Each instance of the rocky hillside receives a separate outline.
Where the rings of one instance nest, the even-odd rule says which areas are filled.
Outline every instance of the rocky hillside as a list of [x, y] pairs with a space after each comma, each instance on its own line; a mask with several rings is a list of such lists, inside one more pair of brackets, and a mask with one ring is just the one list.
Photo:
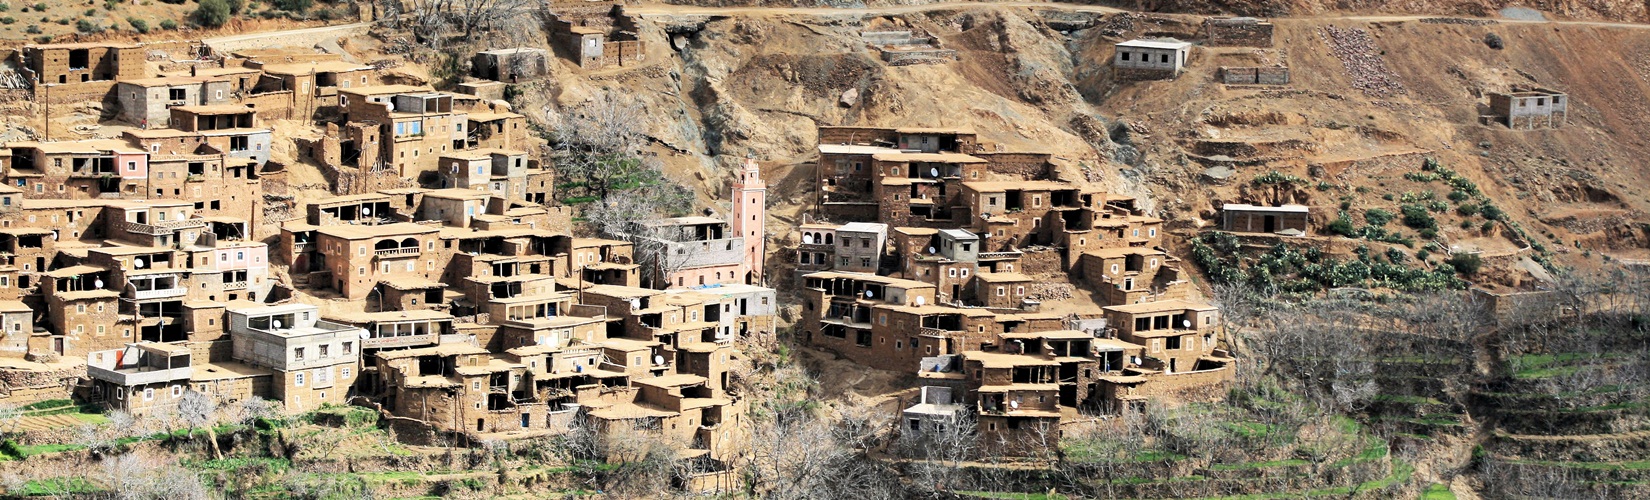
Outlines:
[[[557, 78], [525, 93], [519, 106], [531, 115], [566, 110], [603, 93], [637, 100], [651, 115], [647, 125], [658, 155], [681, 181], [700, 184], [708, 207], [725, 191], [732, 162], [750, 152], [773, 164], [767, 174], [777, 188], [774, 234], [784, 238], [813, 199], [811, 162], [819, 125], [973, 127], [984, 140], [1008, 150], [1054, 152], [1070, 178], [1086, 177], [1119, 192], [1144, 196], [1161, 214], [1187, 229], [1209, 225], [1221, 202], [1312, 204], [1318, 224], [1326, 225], [1343, 213], [1358, 226], [1368, 210], [1399, 212], [1405, 205], [1432, 206], [1435, 229], [1392, 226], [1390, 241], [1417, 240], [1402, 249], [1481, 250], [1497, 269], [1548, 261], [1556, 267], [1597, 265], [1607, 256], [1633, 260], [1650, 255], [1643, 222], [1650, 195], [1634, 188], [1650, 146], [1641, 135], [1650, 106], [1650, 31], [1577, 22], [1523, 23], [1457, 19], [1363, 20], [1348, 18], [1279, 19], [1275, 48], [1195, 48], [1187, 72], [1174, 81], [1120, 82], [1108, 66], [1113, 43], [1139, 36], [1195, 37], [1199, 17], [974, 6], [912, 9], [889, 16], [732, 10], [723, 15], [646, 10], [643, 36], [650, 48], [647, 64], [586, 74], [563, 66]], [[1517, 131], [1479, 123], [1491, 93], [1517, 85], [1551, 87], [1571, 93], [1569, 124], [1558, 130]], [[935, 36], [958, 60], [932, 65], [889, 66], [859, 35], [862, 31], [906, 29]], [[1226, 86], [1214, 81], [1219, 66], [1288, 66], [1294, 80], [1285, 87]], [[1428, 158], [1451, 172], [1447, 178], [1421, 172]], [[1463, 179], [1475, 189], [1454, 195]]]

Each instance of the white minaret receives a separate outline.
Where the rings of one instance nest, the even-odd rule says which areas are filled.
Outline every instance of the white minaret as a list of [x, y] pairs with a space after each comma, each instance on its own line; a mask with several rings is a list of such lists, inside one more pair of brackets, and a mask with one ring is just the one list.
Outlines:
[[760, 169], [754, 158], [748, 156], [733, 187], [730, 227], [736, 234], [744, 238], [746, 249], [746, 282], [750, 284], [761, 284], [765, 260], [766, 185], [760, 177]]

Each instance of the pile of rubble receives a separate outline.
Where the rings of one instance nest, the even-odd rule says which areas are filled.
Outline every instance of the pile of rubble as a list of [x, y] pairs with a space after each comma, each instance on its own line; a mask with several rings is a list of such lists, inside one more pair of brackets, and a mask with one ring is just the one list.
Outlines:
[[1037, 281], [1032, 283], [1027, 298], [1041, 302], [1052, 302], [1072, 299], [1075, 295], [1074, 286], [1059, 277], [1051, 276], [1041, 276]]
[[1473, 26], [1480, 26], [1498, 24], [1499, 21], [1482, 19], [1472, 19], [1448, 17], [1446, 18], [1423, 18], [1418, 22], [1429, 24], [1449, 24]]
[[1318, 32], [1328, 45], [1335, 56], [1342, 61], [1352, 79], [1353, 87], [1372, 97], [1387, 97], [1408, 93], [1381, 57], [1380, 53], [1368, 31], [1356, 28], [1344, 29], [1330, 26], [1322, 29]]

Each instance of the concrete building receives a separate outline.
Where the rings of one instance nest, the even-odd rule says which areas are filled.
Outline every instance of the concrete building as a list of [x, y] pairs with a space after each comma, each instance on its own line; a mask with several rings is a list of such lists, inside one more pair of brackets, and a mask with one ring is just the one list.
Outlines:
[[369, 335], [365, 330], [319, 319], [319, 310], [314, 306], [302, 304], [267, 305], [256, 304], [244, 305], [231, 304], [228, 313], [234, 360], [253, 366], [268, 368], [274, 372], [269, 396], [284, 403], [288, 411], [302, 411], [316, 408], [323, 404], [344, 404], [360, 372], [360, 342]]
[[1529, 130], [1539, 128], [1560, 128], [1566, 123], [1568, 107], [1568, 94], [1546, 88], [1531, 88], [1529, 89], [1516, 89], [1507, 93], [1490, 93], [1490, 119], [1516, 130]]
[[1223, 230], [1237, 232], [1250, 232], [1301, 235], [1310, 234], [1310, 209], [1302, 205], [1287, 204], [1275, 207], [1228, 203], [1222, 206], [1221, 218]]
[[1169, 79], [1178, 76], [1187, 63], [1192, 43], [1169, 38], [1165, 39], [1138, 39], [1115, 44], [1113, 67], [1118, 77], [1124, 79]]
[[120, 106], [120, 119], [144, 129], [153, 128], [165, 128], [170, 126], [171, 115], [170, 108], [177, 106], [200, 106], [229, 104], [234, 97], [231, 79], [226, 77], [192, 76], [174, 76], [123, 80], [117, 83], [115, 94]]
[[851, 272], [876, 273], [879, 268], [887, 246], [887, 224], [856, 222], [845, 224], [835, 229], [835, 237], [836, 243], [834, 269]]
[[644, 283], [663, 288], [743, 283], [749, 273], [746, 238], [731, 231], [727, 222], [711, 217], [678, 217], [647, 222], [642, 225], [645, 236], [640, 238], [643, 243], [639, 251], [650, 254], [640, 262], [649, 268], [644, 270]]

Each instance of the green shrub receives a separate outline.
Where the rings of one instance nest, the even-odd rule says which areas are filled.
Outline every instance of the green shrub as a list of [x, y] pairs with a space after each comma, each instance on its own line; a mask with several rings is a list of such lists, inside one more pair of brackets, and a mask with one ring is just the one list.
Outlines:
[[1306, 182], [1300, 177], [1275, 171], [1271, 171], [1257, 176], [1251, 181], [1255, 185], [1299, 184]]
[[36, 43], [43, 44], [49, 44], [54, 40], [53, 36], [49, 35], [42, 35], [35, 38]]
[[1494, 221], [1485, 221], [1480, 227], [1480, 231], [1487, 233], [1494, 229]]
[[230, 13], [229, 6], [226, 0], [201, 0], [192, 17], [197, 24], [206, 27], [219, 27], [225, 24], [230, 18]]
[[272, 5], [277, 9], [291, 12], [302, 13], [314, 6], [314, 0], [273, 0]]
[[40, 26], [36, 24], [32, 24], [26, 27], [25, 32], [29, 34], [39, 34], [43, 32]]
[[175, 30], [179, 27], [175, 20], [169, 19], [163, 19], [159, 24], [160, 28], [166, 30]]
[[1459, 190], [1454, 190], [1449, 193], [1448, 198], [1452, 201], [1458, 203], [1467, 200], [1470, 196], [1469, 194], [1463, 191]]
[[0, 24], [11, 25], [18, 21], [13, 17], [7, 16], [0, 19]]
[[1481, 209], [1477, 204], [1471, 203], [1465, 203], [1458, 206], [1456, 210], [1458, 214], [1466, 217], [1470, 217], [1478, 214]]
[[106, 28], [99, 23], [88, 19], [81, 19], [77, 21], [76, 26], [77, 31], [84, 33], [91, 34], [102, 33]]
[[150, 27], [147, 21], [133, 17], [128, 17], [127, 22], [132, 26], [133, 30], [141, 34], [145, 34], [150, 31]]
[[47, 6], [44, 2], [34, 4], [33, 9], [37, 12], [44, 12], [47, 8]]
[[1438, 232], [1436, 228], [1426, 228], [1419, 231], [1419, 236], [1424, 239], [1432, 239], [1436, 237]]
[[8, 3], [0, 3], [0, 12], [5, 12], [9, 11], [10, 7]]
[[1394, 219], [1396, 215], [1390, 211], [1379, 208], [1372, 208], [1364, 212], [1364, 219], [1369, 225], [1377, 227], [1383, 227]]
[[97, 11], [94, 7], [93, 9], [87, 9], [83, 14], [84, 17], [92, 17], [97, 15]]
[[71, 24], [71, 20], [65, 16], [64, 18], [60, 18], [56, 20], [57, 23], [64, 26]]
[[1413, 204], [1405, 204], [1400, 207], [1404, 224], [1415, 229], [1437, 229], [1436, 221], [1428, 210], [1424, 206]]
[[1426, 205], [1429, 210], [1436, 213], [1442, 213], [1448, 210], [1449, 206], [1445, 201], [1435, 200], [1427, 203]]
[[231, 15], [240, 15], [246, 6], [246, 0], [227, 0], [230, 10]]
[[1480, 212], [1485, 219], [1493, 221], [1502, 220], [1505, 216], [1504, 212], [1493, 204], [1485, 203], [1482, 207]]
[[1417, 260], [1424, 262], [1430, 257], [1430, 252], [1425, 249], [1421, 249], [1416, 252], [1415, 256]]
[[1482, 265], [1482, 258], [1477, 254], [1468, 254], [1465, 253], [1452, 255], [1446, 262], [1457, 272], [1463, 275], [1472, 275], [1477, 273]]
[[1352, 237], [1356, 237], [1358, 233], [1354, 227], [1352, 221], [1343, 213], [1342, 215], [1331, 222], [1325, 229], [1327, 233], [1338, 235]]

